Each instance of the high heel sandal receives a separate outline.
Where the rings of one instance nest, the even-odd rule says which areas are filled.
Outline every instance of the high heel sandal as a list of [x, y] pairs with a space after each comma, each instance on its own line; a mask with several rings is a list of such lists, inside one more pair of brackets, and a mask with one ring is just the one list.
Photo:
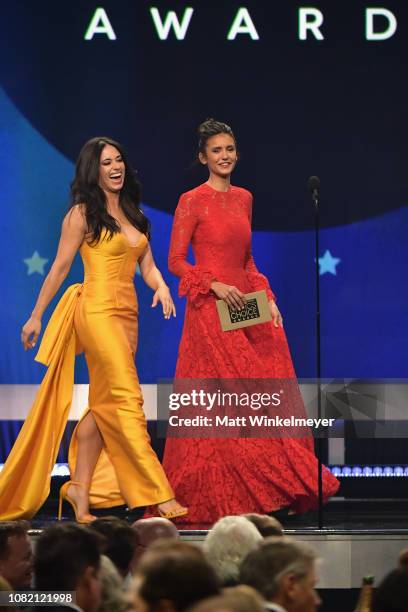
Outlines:
[[[188, 513], [188, 508], [186, 508], [182, 507], [177, 501], [178, 507], [181, 509], [177, 510], [171, 510], [167, 512], [162, 511], [159, 507], [159, 505], [157, 505], [157, 509], [160, 516], [163, 518], [170, 520], [181, 517], [186, 516]], [[166, 502], [161, 502], [164, 503]]]
[[83, 487], [87, 486], [83, 483], [69, 480], [62, 485], [59, 492], [58, 520], [60, 521], [62, 518], [62, 509], [63, 501], [67, 501], [71, 506], [74, 512], [76, 522], [82, 524], [88, 524], [92, 522], [97, 517], [95, 517], [90, 520], [82, 520], [78, 518], [78, 509], [76, 504], [73, 500], [69, 498], [67, 493], [68, 489], [71, 485], [75, 485]]

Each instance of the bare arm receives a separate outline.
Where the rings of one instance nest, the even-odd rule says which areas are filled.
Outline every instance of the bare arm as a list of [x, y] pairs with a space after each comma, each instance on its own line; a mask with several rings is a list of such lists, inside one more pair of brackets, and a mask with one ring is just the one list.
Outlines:
[[150, 245], [148, 245], [139, 261], [139, 265], [142, 277], [144, 281], [152, 290], [156, 291], [160, 287], [166, 287], [166, 284], [160, 272], [155, 263]]
[[76, 206], [67, 214], [63, 221], [61, 235], [56, 256], [49, 272], [45, 279], [40, 291], [38, 298], [31, 316], [23, 327], [21, 338], [25, 349], [34, 348], [41, 330], [41, 319], [45, 310], [65, 279], [69, 271], [76, 253], [83, 241], [87, 228], [85, 218], [81, 210], [80, 206]]
[[155, 307], [159, 300], [162, 304], [163, 308], [163, 313], [166, 319], [169, 319], [171, 315], [176, 316], [176, 311], [169, 289], [164, 280], [160, 271], [155, 264], [152, 252], [150, 245], [148, 245], [139, 262], [139, 265], [142, 277], [144, 281], [155, 293], [153, 298], [152, 307]]

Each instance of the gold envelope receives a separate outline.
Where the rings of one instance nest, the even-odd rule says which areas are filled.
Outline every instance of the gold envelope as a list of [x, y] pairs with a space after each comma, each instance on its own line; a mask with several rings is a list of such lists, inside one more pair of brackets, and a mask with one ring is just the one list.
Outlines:
[[234, 310], [223, 300], [217, 300], [216, 304], [223, 332], [267, 322], [272, 319], [265, 290], [260, 291], [252, 292], [244, 295], [246, 304], [242, 310]]

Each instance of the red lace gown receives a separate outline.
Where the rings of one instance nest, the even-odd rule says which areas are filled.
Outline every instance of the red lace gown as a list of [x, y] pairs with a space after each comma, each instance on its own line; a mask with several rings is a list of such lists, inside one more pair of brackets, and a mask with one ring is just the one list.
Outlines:
[[[175, 378], [294, 378], [295, 374], [284, 330], [269, 323], [222, 332], [210, 284], [214, 279], [235, 286], [245, 293], [265, 289], [269, 299], [274, 298], [266, 277], [257, 270], [251, 252], [251, 229], [252, 195], [247, 190], [231, 185], [229, 192], [218, 192], [205, 183], [181, 196], [175, 214], [169, 256], [169, 271], [180, 277], [179, 294], [188, 298]], [[252, 512], [266, 513], [288, 506], [298, 513], [317, 507], [317, 463], [311, 436], [303, 438], [215, 438], [195, 439], [168, 438], [165, 446], [164, 468], [178, 500], [189, 508], [188, 516], [179, 522], [199, 524], [212, 524], [222, 516]], [[325, 500], [337, 491], [339, 484], [327, 468], [323, 468], [323, 487]], [[190, 242], [197, 265], [190, 264], [186, 259]]]

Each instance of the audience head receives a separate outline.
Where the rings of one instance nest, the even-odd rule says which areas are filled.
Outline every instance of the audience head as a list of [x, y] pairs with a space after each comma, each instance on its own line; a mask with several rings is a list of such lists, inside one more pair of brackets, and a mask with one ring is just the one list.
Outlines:
[[245, 518], [255, 525], [262, 537], [277, 536], [283, 536], [283, 527], [281, 523], [274, 517], [267, 515], [263, 515], [255, 513], [243, 514]]
[[218, 581], [214, 571], [208, 563], [200, 549], [190, 544], [172, 540], [162, 540], [152, 544], [143, 556], [137, 568], [135, 579], [135, 607], [138, 612], [181, 612], [200, 600], [219, 594], [219, 588]]
[[180, 536], [176, 527], [170, 520], [160, 517], [150, 517], [152, 518], [140, 519], [133, 523], [132, 527], [136, 532], [138, 536], [138, 541], [135, 552], [134, 560], [136, 564], [148, 547], [155, 541], [163, 539], [173, 539], [178, 540]]
[[313, 612], [317, 609], [321, 602], [315, 590], [316, 579], [315, 568], [316, 556], [313, 550], [304, 544], [283, 538], [266, 538], [257, 549], [249, 553], [241, 565], [240, 579], [242, 583], [253, 587], [269, 602], [275, 603], [283, 607], [288, 612]]
[[404, 549], [400, 552], [400, 553], [398, 561], [398, 564], [400, 568], [404, 569], [404, 568], [408, 570], [408, 548]]
[[408, 567], [400, 567], [395, 569], [388, 574], [374, 591], [372, 606], [372, 612], [406, 612], [408, 599]]
[[95, 612], [99, 607], [101, 599], [101, 586], [99, 578], [101, 538], [97, 533], [77, 524], [57, 524], [46, 529], [39, 537], [36, 544], [34, 558], [35, 588], [41, 591], [76, 591], [76, 604], [86, 612]]
[[10, 584], [14, 590], [22, 590], [30, 588], [33, 574], [33, 557], [31, 543], [28, 534], [29, 523], [20, 519], [19, 521], [10, 521], [0, 522], [0, 573]]
[[101, 603], [98, 612], [124, 612], [129, 609], [130, 603], [123, 589], [123, 580], [111, 559], [105, 555], [101, 555], [101, 560], [99, 574], [101, 585]]
[[239, 576], [239, 572], [241, 563], [248, 553], [256, 547], [262, 539], [258, 530], [252, 523], [242, 516], [226, 516], [215, 523], [212, 529], [208, 532], [203, 545], [204, 552], [208, 560], [214, 569], [222, 585], [228, 585], [237, 584]]
[[131, 565], [139, 540], [137, 532], [127, 523], [116, 517], [108, 517], [98, 518], [90, 524], [90, 528], [96, 531], [104, 536], [106, 540], [102, 548], [103, 553], [111, 559], [123, 579], [131, 570]]
[[200, 602], [192, 607], [188, 612], [265, 612], [261, 599], [256, 591], [246, 585], [226, 588], [221, 595], [209, 598]]

